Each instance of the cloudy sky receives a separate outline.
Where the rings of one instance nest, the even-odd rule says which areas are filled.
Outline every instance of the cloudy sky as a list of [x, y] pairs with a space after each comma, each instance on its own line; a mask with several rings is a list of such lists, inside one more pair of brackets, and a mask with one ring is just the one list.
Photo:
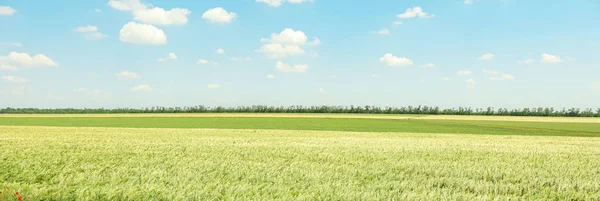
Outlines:
[[1, 0], [0, 8], [0, 107], [126, 107], [207, 105], [211, 106], [266, 105], [280, 106], [299, 105], [368, 105], [384, 106], [433, 105], [446, 108], [459, 106], [520, 108], [541, 106], [595, 108], [600, 106], [600, 2], [592, 0], [450, 0], [446, 1], [398, 0], [347, 1], [339, 0], [120, 0], [42, 1]]

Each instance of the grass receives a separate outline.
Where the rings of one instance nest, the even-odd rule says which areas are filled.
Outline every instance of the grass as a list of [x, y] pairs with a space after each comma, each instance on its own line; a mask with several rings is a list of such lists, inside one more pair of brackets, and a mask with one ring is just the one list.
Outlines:
[[[316, 131], [224, 129], [108, 128], [0, 126], [0, 184], [19, 191], [26, 200], [274, 200], [539, 200], [600, 200], [600, 138], [540, 136], [517, 136], [375, 132]], [[163, 124], [159, 121], [132, 119], [130, 123], [118, 118], [107, 120], [106, 125], [122, 126], [131, 123], [138, 126], [193, 125], [184, 118]], [[236, 125], [240, 119], [225, 121], [213, 118], [214, 128], [225, 122], [228, 127]], [[82, 121], [64, 119], [65, 125], [91, 125], [89, 118]], [[399, 124], [417, 128], [412, 122], [392, 122]], [[388, 125], [383, 121], [377, 121], [367, 126]], [[324, 127], [337, 121], [328, 120], [318, 126]], [[266, 119], [265, 127], [278, 121]], [[356, 130], [360, 126], [346, 124]], [[27, 122], [42, 123], [36, 119]], [[436, 129], [444, 129], [438, 123]]]
[[396, 132], [429, 133], [481, 134], [510, 135], [570, 136], [596, 137], [600, 136], [600, 124], [590, 123], [576, 123], [503, 121], [471, 121], [416, 119], [382, 119], [360, 118], [293, 118], [257, 117], [205, 117], [201, 118], [193, 117], [105, 117], [101, 118], [93, 117], [2, 117], [0, 121], [0, 125], [11, 126], [47, 126], [70, 127], [113, 127], [136, 128], [207, 128], [230, 129], [264, 129], [342, 131], [363, 132]]

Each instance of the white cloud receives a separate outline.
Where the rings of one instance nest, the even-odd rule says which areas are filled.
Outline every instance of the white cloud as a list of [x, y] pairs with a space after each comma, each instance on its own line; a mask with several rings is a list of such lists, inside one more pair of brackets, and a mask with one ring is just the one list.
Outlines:
[[202, 59], [200, 59], [195, 63], [198, 64], [204, 65], [208, 64], [213, 65], [218, 65], [218, 63]]
[[229, 12], [221, 7], [216, 7], [218, 8], [213, 8], [208, 10], [202, 15], [202, 19], [205, 19], [212, 23], [229, 23], [238, 16], [237, 15], [237, 14], [233, 12]]
[[420, 67], [425, 68], [431, 68], [435, 67], [435, 65], [431, 63], [427, 63], [429, 64], [426, 64]]
[[313, 41], [308, 42], [308, 45], [311, 46], [316, 46], [321, 45], [321, 41], [319, 39], [315, 37]]
[[145, 84], [143, 85], [139, 85], [130, 89], [132, 90], [130, 91], [135, 92], [151, 92], [153, 90], [149, 85], [145, 85]]
[[325, 93], [325, 90], [322, 88], [320, 88], [318, 89], [320, 93]]
[[281, 44], [265, 44], [258, 49], [257, 52], [261, 52], [267, 54], [268, 58], [272, 59], [276, 59], [285, 57], [289, 55], [298, 55], [306, 53], [299, 46], [295, 45], [285, 45], [285, 46]]
[[485, 54], [479, 57], [479, 60], [492, 60], [495, 56], [494, 54], [488, 53], [486, 54]]
[[93, 10], [96, 12], [99, 13], [103, 12], [102, 11], [102, 10], [97, 8]]
[[256, 2], [261, 2], [265, 3], [270, 6], [273, 7], [278, 7], [282, 5], [284, 1], [285, 0], [256, 0]]
[[459, 75], [472, 75], [472, 71], [468, 70], [460, 70], [462, 71], [458, 71], [454, 74]]
[[216, 50], [216, 53], [219, 54], [223, 54], [226, 52], [222, 49], [220, 48]]
[[412, 60], [409, 59], [404, 57], [400, 58], [392, 55], [393, 54], [387, 53], [379, 59], [380, 62], [385, 64], [389, 66], [404, 66], [411, 65], [413, 64]]
[[394, 21], [393, 24], [396, 25], [400, 25], [404, 23], [400, 21], [399, 21]]
[[125, 11], [129, 11], [142, 10], [147, 8], [147, 6], [143, 4], [138, 0], [110, 0], [107, 4], [113, 8], [118, 10]]
[[467, 88], [475, 88], [476, 81], [475, 81], [472, 79], [468, 79], [465, 81], [467, 85]]
[[7, 56], [0, 56], [0, 69], [7, 70], [16, 70], [22, 68], [35, 67], [39, 67], [43, 66], [54, 67], [59, 65], [48, 57], [42, 54], [38, 54], [32, 57], [27, 53], [10, 52]]
[[[274, 7], [278, 7], [282, 5], [286, 0], [256, 0], [256, 2], [261, 2], [266, 4], [269, 6]], [[296, 4], [300, 4], [306, 2], [314, 2], [314, 0], [287, 0], [288, 4], [289, 3]]]
[[282, 31], [283, 32], [277, 33], [272, 33], [270, 39], [261, 39], [261, 42], [269, 42], [273, 44], [295, 45], [304, 45], [307, 41], [308, 39], [304, 32], [300, 31], [301, 30], [295, 31], [293, 29], [287, 28]]
[[169, 52], [168, 57], [164, 58], [161, 58], [157, 59], [157, 62], [165, 62], [171, 60], [177, 60], [178, 58], [175, 53], [170, 53]]
[[415, 7], [406, 9], [404, 13], [400, 14], [397, 15], [398, 18], [405, 18], [403, 19], [410, 18], [416, 18], [414, 17], [423, 18], [431, 18], [436, 16], [425, 12], [424, 12], [422, 8], [418, 6]]
[[191, 14], [190, 10], [183, 8], [173, 8], [169, 10], [166, 10], [162, 8], [144, 4], [139, 0], [109, 0], [108, 5], [115, 9], [123, 11], [128, 11], [132, 12], [134, 19], [143, 23], [149, 24], [160, 25], [185, 24], [188, 22], [187, 16]]
[[304, 32], [300, 31], [301, 30], [295, 31], [289, 28], [285, 28], [282, 32], [278, 33], [272, 33], [270, 38], [264, 38], [259, 41], [269, 43], [262, 46], [255, 51], [264, 53], [271, 59], [276, 59], [285, 57], [289, 55], [298, 55], [306, 53], [300, 46], [304, 45], [315, 46], [321, 44], [320, 39], [316, 38], [312, 41], [307, 43], [308, 39]]
[[279, 60], [276, 64], [276, 66], [275, 70], [278, 72], [285, 72], [300, 73], [305, 72], [310, 67], [307, 65], [292, 65], [284, 63], [280, 61]]
[[541, 56], [542, 58], [540, 62], [543, 63], [550, 64], [554, 63], [558, 63], [562, 61], [560, 57], [559, 56], [546, 53], [543, 53]]
[[188, 9], [178, 8], [174, 8], [168, 11], [162, 8], [154, 7], [154, 8], [135, 11], [133, 12], [134, 16], [134, 19], [147, 24], [163, 25], [182, 24], [187, 24], [188, 20], [187, 16], [192, 13]]
[[15, 76], [2, 76], [1, 79], [7, 82], [16, 83], [25, 83], [29, 82], [29, 80], [21, 77]]
[[269, 74], [265, 77], [269, 79], [274, 79], [275, 77], [275, 75], [271, 74]]
[[97, 40], [102, 39], [107, 37], [108, 36], [104, 34], [99, 32], [99, 29], [95, 26], [88, 25], [86, 26], [82, 26], [78, 27], [73, 30], [75, 32], [83, 33], [86, 40]]
[[0, 15], [5, 15], [10, 16], [17, 12], [17, 11], [9, 6], [0, 6]]
[[141, 76], [135, 72], [123, 71], [116, 74], [116, 76], [117, 78], [122, 80], [131, 79], [139, 79]]
[[86, 33], [84, 34], [84, 38], [87, 40], [97, 40], [102, 39], [108, 37], [108, 36], [102, 33], [98, 32], [89, 32], [91, 33]]
[[484, 73], [488, 76], [490, 80], [515, 80], [515, 78], [513, 75], [496, 71], [485, 69], [483, 69]]
[[443, 81], [448, 81], [452, 80], [448, 77], [444, 77], [440, 79]]
[[391, 32], [387, 29], [386, 28], [382, 29], [378, 31], [373, 31], [373, 33], [381, 35], [389, 35], [390, 33]]
[[464, 0], [464, 4], [472, 4], [473, 2], [473, 0]]
[[250, 57], [232, 57], [231, 60], [234, 61], [250, 61], [253, 59]]
[[90, 32], [97, 32], [98, 30], [99, 29], [95, 26], [88, 25], [86, 26], [81, 26], [74, 29], [75, 32], [83, 33]]
[[314, 2], [314, 0], [288, 0], [289, 3], [298, 4], [306, 2]]
[[208, 83], [207, 88], [212, 89], [219, 89], [220, 87], [220, 85], [218, 84], [209, 84]]
[[517, 62], [520, 64], [530, 64], [534, 63], [534, 60], [532, 59], [525, 59], [527, 60], [519, 61]]
[[122, 27], [120, 31], [120, 39], [122, 42], [138, 44], [162, 45], [167, 44], [167, 37], [164, 32], [160, 29], [152, 25], [148, 24], [139, 24], [135, 22], [129, 22]]

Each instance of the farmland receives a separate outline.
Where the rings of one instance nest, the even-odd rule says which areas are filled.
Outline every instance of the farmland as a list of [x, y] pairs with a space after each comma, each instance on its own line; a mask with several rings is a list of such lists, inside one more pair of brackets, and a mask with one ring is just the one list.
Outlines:
[[412, 115], [243, 114], [153, 114], [91, 115], [0, 115], [0, 186], [8, 186], [21, 192], [25, 200], [214, 200], [218, 199], [241, 200], [432, 200], [515, 199], [538, 200], [600, 200], [600, 122], [597, 118], [521, 117], [467, 117]]

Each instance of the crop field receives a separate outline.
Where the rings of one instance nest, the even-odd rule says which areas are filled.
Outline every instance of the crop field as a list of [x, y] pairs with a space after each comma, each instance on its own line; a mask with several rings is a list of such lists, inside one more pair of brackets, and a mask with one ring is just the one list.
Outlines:
[[0, 115], [0, 187], [0, 200], [15, 200], [13, 193], [18, 191], [24, 200], [511, 200], [600, 200], [600, 122], [597, 118], [507, 117], [388, 115], [236, 114], [129, 114], [117, 115], [103, 114], [99, 115]]

